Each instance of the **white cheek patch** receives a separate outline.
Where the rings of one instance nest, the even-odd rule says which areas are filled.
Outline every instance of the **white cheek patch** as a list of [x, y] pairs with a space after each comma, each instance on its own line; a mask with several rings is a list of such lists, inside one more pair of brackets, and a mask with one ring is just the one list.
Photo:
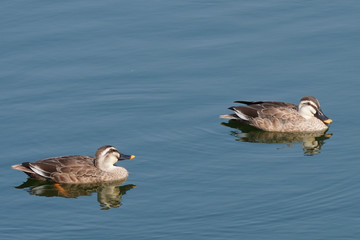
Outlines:
[[119, 153], [115, 152], [113, 152], [111, 156], [108, 156], [112, 159], [112, 163], [115, 164], [118, 160], [120, 156]]
[[302, 106], [301, 106], [299, 111], [300, 115], [302, 115], [304, 118], [309, 119], [315, 115], [317, 111], [315, 106], [309, 102], [309, 104], [302, 104]]
[[316, 111], [312, 105], [310, 108], [310, 112], [314, 115], [316, 112]]

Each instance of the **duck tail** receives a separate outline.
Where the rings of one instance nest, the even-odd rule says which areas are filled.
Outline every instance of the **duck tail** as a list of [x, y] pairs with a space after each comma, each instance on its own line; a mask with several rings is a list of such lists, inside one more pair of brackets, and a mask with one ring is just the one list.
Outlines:
[[25, 163], [13, 165], [11, 166], [13, 169], [29, 173], [34, 173], [29, 167], [29, 162], [23, 162]]

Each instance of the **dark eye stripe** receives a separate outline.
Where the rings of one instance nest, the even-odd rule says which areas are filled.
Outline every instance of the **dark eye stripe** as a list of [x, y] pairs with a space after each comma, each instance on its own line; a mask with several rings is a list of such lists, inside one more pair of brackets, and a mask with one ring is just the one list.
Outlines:
[[105, 155], [115, 153], [113, 152], [119, 153], [116, 149], [112, 148], [111, 148], [107, 151], [106, 151]]
[[310, 102], [306, 102], [305, 104], [310, 106], [314, 108], [315, 111], [319, 110], [317, 109], [319, 108], [315, 105], [314, 105]]
[[110, 154], [111, 153], [115, 153], [113, 152], [120, 153], [115, 149], [111, 149], [106, 153]]

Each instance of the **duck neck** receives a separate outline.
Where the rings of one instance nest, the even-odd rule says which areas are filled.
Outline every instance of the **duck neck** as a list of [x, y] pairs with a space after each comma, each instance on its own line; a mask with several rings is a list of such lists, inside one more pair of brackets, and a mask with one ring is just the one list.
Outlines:
[[117, 167], [113, 165], [117, 160], [116, 158], [106, 157], [108, 158], [103, 158], [95, 159], [95, 166], [99, 169], [108, 172], [114, 171]]

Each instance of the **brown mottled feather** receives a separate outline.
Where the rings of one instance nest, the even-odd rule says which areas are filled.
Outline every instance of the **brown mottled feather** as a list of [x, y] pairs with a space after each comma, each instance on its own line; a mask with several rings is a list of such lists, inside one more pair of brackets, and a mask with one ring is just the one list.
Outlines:
[[[95, 158], [88, 156], [64, 156], [62, 157], [49, 158], [33, 162], [24, 162], [24, 163], [12, 166], [14, 169], [22, 171], [31, 177], [43, 180], [51, 180], [60, 183], [96, 183], [106, 181], [113, 181], [126, 180], [128, 173], [126, 169], [119, 167], [113, 167], [101, 169], [95, 166]], [[100, 147], [95, 155], [104, 161], [102, 153], [104, 150], [106, 154], [119, 154], [117, 150], [111, 146], [105, 145], [107, 146]], [[129, 156], [120, 154], [122, 156], [122, 160]]]
[[[285, 132], [322, 131], [328, 128], [324, 122], [314, 117], [310, 119], [306, 119], [299, 114], [299, 108], [297, 105], [290, 103], [274, 101], [235, 101], [235, 103], [241, 103], [246, 105], [244, 106], [235, 106], [228, 108], [237, 114], [229, 114], [219, 116], [222, 118], [235, 119], [255, 127], [266, 131]], [[310, 96], [306, 96], [301, 99], [301, 101], [311, 101], [321, 113], [320, 105], [317, 99]]]

